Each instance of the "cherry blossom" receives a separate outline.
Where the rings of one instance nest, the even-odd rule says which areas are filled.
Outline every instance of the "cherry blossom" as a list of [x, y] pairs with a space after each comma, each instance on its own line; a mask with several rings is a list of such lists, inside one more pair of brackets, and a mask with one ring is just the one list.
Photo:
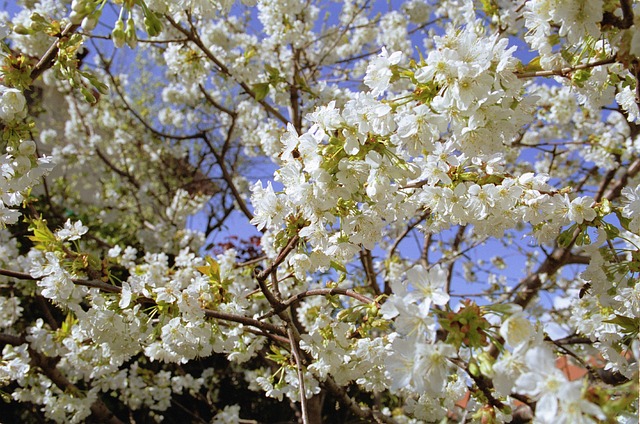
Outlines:
[[302, 423], [335, 422], [415, 423], [449, 421], [506, 422], [632, 422], [638, 411], [640, 228], [639, 49], [637, 1], [532, 0], [523, 2], [421, 1], [179, 0], [45, 2], [17, 1], [15, 14], [0, 12], [0, 174], [0, 388], [13, 403], [6, 420], [70, 422], [176, 421], [245, 422], [293, 419]]

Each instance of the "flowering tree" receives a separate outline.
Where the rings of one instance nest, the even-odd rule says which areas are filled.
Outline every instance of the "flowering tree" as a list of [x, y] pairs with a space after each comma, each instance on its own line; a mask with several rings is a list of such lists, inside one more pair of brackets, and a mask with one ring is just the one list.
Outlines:
[[[1, 12], [0, 123], [1, 132], [0, 230], [0, 383], [13, 418], [28, 422], [142, 422], [182, 420], [193, 422], [271, 422], [281, 419], [305, 422], [528, 422], [633, 422], [637, 419], [640, 295], [640, 2], [635, 0], [409, 1], [404, 2], [280, 0], [79, 0], [26, 2], [13, 16]], [[243, 234], [235, 225], [244, 219], [262, 234], [245, 243], [234, 237], [218, 243], [220, 232]], [[560, 356], [586, 371], [583, 377], [571, 379], [556, 365]], [[187, 225], [195, 213], [201, 225]]]

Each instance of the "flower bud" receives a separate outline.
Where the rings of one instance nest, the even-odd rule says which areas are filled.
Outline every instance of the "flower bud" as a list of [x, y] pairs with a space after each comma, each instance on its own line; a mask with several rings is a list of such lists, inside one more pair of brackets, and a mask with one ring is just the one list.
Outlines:
[[31, 163], [30, 159], [25, 156], [18, 156], [14, 159], [13, 163], [13, 167], [16, 173], [20, 175], [23, 175], [28, 172], [31, 168]]
[[20, 144], [18, 148], [18, 150], [22, 155], [29, 156], [33, 155], [36, 151], [36, 145], [34, 141], [32, 140], [23, 140]]
[[85, 17], [84, 14], [80, 13], [76, 11], [72, 11], [69, 17], [70, 21], [73, 25], [77, 25], [81, 23]]
[[82, 28], [86, 31], [92, 31], [96, 28], [97, 24], [102, 12], [100, 9], [97, 10], [83, 19], [81, 24]]
[[132, 49], [136, 48], [137, 42], [137, 37], [136, 32], [135, 23], [132, 17], [130, 17], [127, 21], [125, 33], [125, 39], [128, 46]]
[[162, 25], [158, 18], [151, 12], [149, 10], [149, 13], [145, 14], [144, 23], [146, 32], [150, 37], [154, 37], [160, 34], [162, 30]]
[[73, 0], [71, 6], [71, 10], [74, 12], [83, 13], [85, 10], [87, 5], [85, 0]]
[[125, 44], [126, 38], [124, 28], [124, 22], [120, 18], [116, 23], [113, 30], [111, 34], [112, 40], [116, 48], [120, 48]]
[[0, 120], [7, 122], [24, 117], [26, 114], [26, 99], [20, 90], [13, 88], [5, 87], [0, 84]]
[[22, 35], [28, 35], [30, 32], [28, 28], [21, 24], [16, 24], [18, 25], [14, 25], [13, 30], [14, 33]]

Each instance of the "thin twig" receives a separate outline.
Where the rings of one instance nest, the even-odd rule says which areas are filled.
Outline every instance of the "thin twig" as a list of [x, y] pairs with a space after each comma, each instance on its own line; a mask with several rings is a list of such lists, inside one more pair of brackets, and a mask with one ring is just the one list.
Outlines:
[[215, 158], [225, 181], [232, 192], [234, 198], [238, 204], [238, 205], [244, 214], [249, 220], [253, 219], [253, 213], [249, 209], [241, 194], [233, 181], [233, 177], [227, 168], [223, 157], [218, 153], [208, 137], [206, 133], [201, 133], [199, 137], [203, 140]]
[[334, 395], [342, 405], [346, 406], [354, 414], [367, 422], [374, 423], [398, 424], [395, 420], [383, 414], [379, 411], [362, 406], [353, 399], [346, 393], [345, 389], [336, 383], [331, 376], [327, 376], [322, 385]]

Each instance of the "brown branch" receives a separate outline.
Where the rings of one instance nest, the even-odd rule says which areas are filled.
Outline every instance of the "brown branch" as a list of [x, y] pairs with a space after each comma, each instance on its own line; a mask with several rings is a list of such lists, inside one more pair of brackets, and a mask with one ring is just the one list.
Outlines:
[[472, 379], [474, 383], [478, 390], [480, 390], [491, 406], [501, 410], [505, 407], [504, 403], [494, 397], [493, 392], [492, 394], [493, 385], [492, 381], [483, 375], [474, 376], [469, 370], [463, 367], [467, 373]]
[[601, 201], [606, 189], [614, 178], [617, 171], [620, 167], [616, 167], [616, 168], [609, 170], [604, 176], [599, 186], [597, 193], [594, 197], [594, 201], [597, 202]]
[[604, 197], [609, 200], [612, 200], [620, 196], [622, 190], [626, 185], [629, 179], [635, 177], [640, 171], [640, 158], [636, 158], [629, 166], [626, 172], [621, 176], [619, 180], [614, 183], [612, 187], [611, 187], [605, 192]]
[[210, 94], [206, 91], [205, 87], [201, 84], [198, 85], [200, 91], [205, 97], [205, 98], [212, 106], [228, 115], [232, 117], [237, 117], [238, 113], [234, 111], [227, 108], [223, 106], [213, 99]]
[[9, 334], [4, 333], [0, 333], [0, 344], [10, 345], [15, 346], [19, 346], [25, 343], [27, 343], [25, 338], [21, 336], [17, 336]]
[[303, 361], [299, 345], [300, 336], [297, 331], [295, 326], [289, 317], [286, 317], [288, 338], [290, 339], [291, 352], [295, 362], [296, 366], [299, 384], [301, 410], [302, 416], [302, 424], [310, 424], [309, 418], [308, 405], [306, 395], [305, 383], [304, 382]]
[[266, 281], [266, 279], [271, 273], [275, 271], [278, 266], [284, 261], [289, 253], [294, 250], [298, 243], [300, 239], [297, 234], [291, 238], [288, 243], [281, 251], [273, 262], [264, 270], [258, 274], [256, 278], [259, 280]]
[[246, 217], [250, 220], [253, 218], [253, 213], [249, 209], [241, 194], [233, 181], [233, 177], [227, 168], [223, 158], [217, 151], [205, 133], [201, 133], [199, 136], [205, 143], [215, 158], [222, 173], [223, 178], [232, 192], [234, 198], [238, 204], [238, 205]]
[[52, 313], [48, 302], [46, 298], [40, 295], [35, 296], [37, 302], [41, 309], [44, 315], [44, 317], [49, 326], [54, 330], [58, 330], [59, 326], [58, 322], [57, 322]]
[[595, 67], [600, 66], [616, 63], [616, 59], [617, 58], [613, 57], [608, 58], [589, 63], [577, 65], [572, 67], [567, 67], [555, 70], [532, 71], [530, 72], [515, 72], [516, 78], [532, 78], [536, 77], [559, 76], [565, 77], [578, 70], [587, 69]]
[[338, 385], [331, 376], [327, 376], [326, 380], [321, 385], [331, 392], [338, 400], [342, 405], [347, 407], [353, 414], [369, 423], [376, 423], [397, 424], [396, 421], [391, 418], [386, 416], [379, 411], [364, 407], [360, 405], [347, 394], [344, 388]]
[[69, 23], [59, 35], [57, 40], [51, 44], [48, 49], [35, 66], [31, 72], [31, 76], [32, 80], [36, 79], [45, 71], [53, 66], [55, 58], [59, 50], [59, 45], [60, 39], [69, 35], [76, 31], [80, 26]]
[[289, 87], [290, 114], [293, 125], [299, 135], [302, 131], [302, 115], [300, 112], [300, 100], [299, 89], [297, 83], [300, 74], [300, 70], [298, 64], [300, 60], [300, 50], [295, 48], [291, 44], [291, 49], [293, 52], [293, 58], [292, 62], [293, 70], [292, 80]]
[[6, 276], [23, 280], [30, 280], [35, 281], [40, 279], [38, 278], [33, 277], [29, 274], [15, 271], [4, 269], [0, 269], [0, 275], [2, 275]]
[[[289, 339], [283, 336], [278, 335], [263, 331], [264, 330], [257, 330], [250, 328], [245, 329], [245, 331], [256, 335], [263, 336], [272, 340], [272, 341], [280, 343], [284, 345], [288, 345], [290, 343]], [[281, 330], [280, 328], [277, 329]]]
[[[326, 58], [335, 51], [340, 42], [349, 30], [353, 27], [354, 29], [359, 26], [352, 26], [355, 21], [360, 14], [362, 14], [369, 6], [372, 0], [366, 0], [353, 14], [348, 21], [340, 31], [336, 30], [339, 34], [335, 37], [331, 45], [325, 42], [321, 42], [321, 48], [324, 47], [325, 49], [324, 53], [319, 58], [310, 70], [312, 74], [316, 73]], [[333, 35], [333, 33], [327, 32], [313, 41], [318, 42], [323, 38]], [[356, 60], [360, 57], [356, 57], [352, 58], [346, 59], [333, 63], [338, 64], [350, 61]], [[365, 57], [375, 54], [377, 51], [366, 53]]]
[[595, 342], [588, 337], [584, 337], [580, 336], [574, 334], [574, 335], [567, 336], [559, 339], [554, 340], [550, 340], [555, 344], [557, 345], [574, 344], [592, 344]]
[[[203, 309], [206, 316], [221, 320], [228, 321], [255, 327], [261, 330], [284, 336], [286, 332], [280, 327], [251, 318], [207, 309]], [[121, 287], [112, 285], [98, 280], [94, 280], [72, 279], [72, 282], [76, 285], [99, 289], [104, 292], [118, 294], [122, 291]], [[0, 269], [0, 275], [3, 275], [24, 280], [28, 280], [37, 281], [43, 279], [33, 277], [28, 274], [4, 269]], [[139, 301], [145, 302], [154, 305], [153, 299], [145, 298], [138, 298]]]
[[[467, 227], [466, 225], [461, 225], [458, 230], [455, 236], [452, 246], [451, 250], [454, 255], [453, 257], [459, 256], [458, 255], [463, 252], [458, 252], [459, 247], [463, 240], [464, 233]], [[449, 264], [447, 268], [448, 274], [446, 283], [445, 287], [445, 291], [448, 295], [450, 293], [450, 289], [453, 276], [453, 269], [455, 265], [456, 261], [452, 260]]]
[[133, 175], [131, 175], [128, 171], [120, 169], [111, 162], [97, 146], [95, 149], [96, 153], [100, 159], [104, 162], [106, 166], [114, 172], [122, 177], [127, 179], [132, 185], [138, 189], [140, 188], [140, 185]]
[[430, 232], [424, 235], [424, 241], [420, 256], [420, 262], [424, 268], [428, 269], [430, 263], [429, 254], [429, 250], [433, 240], [433, 234]]
[[119, 84], [115, 77], [110, 70], [108, 62], [98, 49], [97, 54], [103, 66], [103, 70], [107, 73], [112, 84], [112, 87], [118, 96], [118, 97], [123, 103], [125, 107], [145, 128], [158, 137], [176, 140], [190, 140], [200, 138], [200, 133], [180, 136], [181, 135], [174, 135], [165, 133], [159, 130], [149, 123], [130, 105], [121, 89]]
[[246, 261], [235, 265], [236, 268], [240, 268], [253, 265], [257, 263], [261, 262], [267, 259], [267, 255], [262, 255], [258, 257], [253, 259], [251, 259]]
[[322, 289], [313, 289], [296, 295], [286, 300], [284, 303], [292, 303], [305, 297], [321, 295], [325, 296], [334, 295], [342, 295], [350, 297], [355, 299], [363, 303], [370, 304], [376, 303], [375, 301], [366, 296], [356, 292], [350, 289], [334, 288], [324, 288]]
[[431, 212], [430, 210], [426, 210], [426, 211], [422, 213], [418, 219], [408, 225], [400, 235], [395, 239], [393, 244], [390, 248], [387, 257], [391, 258], [395, 252], [402, 240], [418, 225], [422, 222], [429, 216]]
[[221, 320], [234, 322], [255, 327], [259, 329], [283, 336], [286, 335], [285, 331], [280, 327], [251, 318], [243, 316], [231, 314], [213, 310], [208, 309], [204, 309], [205, 316]]
[[[450, 361], [463, 370], [470, 376], [474, 383], [475, 389], [480, 391], [484, 397], [486, 397], [488, 404], [497, 409], [504, 409], [504, 403], [495, 397], [493, 393], [494, 388], [493, 381], [489, 378], [481, 374], [474, 376], [469, 370], [468, 365], [459, 359], [450, 359]], [[511, 393], [510, 396], [518, 400], [524, 404], [530, 407], [532, 403], [530, 399], [516, 393]]]
[[368, 285], [373, 291], [376, 296], [378, 296], [382, 293], [377, 283], [375, 270], [374, 268], [372, 255], [370, 250], [362, 248], [360, 254], [360, 259], [366, 276], [366, 280]]
[[634, 15], [631, 0], [620, 0], [620, 6], [622, 13], [622, 18], [620, 18], [612, 12], [605, 12], [602, 19], [601, 24], [603, 27], [612, 26], [621, 29], [626, 29], [630, 28], [633, 24], [634, 19]]

